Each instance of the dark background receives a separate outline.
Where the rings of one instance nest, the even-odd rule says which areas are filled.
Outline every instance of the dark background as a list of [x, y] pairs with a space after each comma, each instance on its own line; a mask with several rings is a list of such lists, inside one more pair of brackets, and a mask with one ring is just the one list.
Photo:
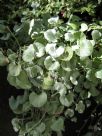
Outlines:
[[13, 87], [8, 84], [7, 79], [7, 75], [6, 68], [2, 67], [4, 68], [0, 67], [0, 136], [17, 136], [17, 134], [15, 133], [11, 124], [11, 120], [14, 116], [14, 115], [10, 109], [9, 107], [9, 103], [8, 100], [11, 95], [17, 95], [18, 92], [18, 95], [20, 90], [17, 90]]

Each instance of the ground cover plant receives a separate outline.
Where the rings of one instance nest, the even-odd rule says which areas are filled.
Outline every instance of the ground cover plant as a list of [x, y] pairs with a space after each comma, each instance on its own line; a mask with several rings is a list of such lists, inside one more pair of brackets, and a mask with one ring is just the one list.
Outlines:
[[[102, 135], [102, 111], [96, 112], [97, 108], [102, 104], [102, 58], [102, 31], [101, 4], [102, 4], [100, 0], [92, 1], [80, 1], [75, 0], [71, 1], [64, 0], [60, 1], [48, 0], [43, 1], [41, 0], [17, 1], [13, 2], [12, 0], [8, 4], [7, 1], [0, 1], [3, 7], [8, 10], [8, 16], [4, 11], [0, 19], [0, 66], [6, 66], [8, 74], [7, 76], [7, 80], [9, 84], [22, 91], [24, 90], [24, 95], [20, 95], [16, 97], [12, 96], [9, 100], [9, 105], [12, 110], [16, 116], [12, 121], [13, 128], [17, 132], [19, 136], [48, 136], [55, 135], [60, 136], [64, 135], [65, 127], [65, 122], [67, 118], [73, 122], [77, 122], [78, 115], [83, 114], [87, 109], [91, 107], [94, 101], [95, 105], [90, 115], [94, 117], [97, 112], [98, 119], [95, 125], [89, 124], [89, 131], [86, 135], [90, 136], [94, 134], [98, 135]], [[83, 129], [89, 119], [89, 117], [87, 120], [82, 129]], [[82, 135], [79, 131], [78, 135]]]

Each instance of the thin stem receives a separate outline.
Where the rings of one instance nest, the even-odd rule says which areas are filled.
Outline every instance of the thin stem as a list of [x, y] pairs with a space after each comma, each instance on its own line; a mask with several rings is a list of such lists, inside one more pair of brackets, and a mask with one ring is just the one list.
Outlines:
[[7, 27], [8, 31], [10, 32], [12, 36], [15, 40], [19, 47], [20, 48], [21, 47], [19, 42], [17, 38], [16, 38], [14, 34], [10, 29], [11, 28]]
[[10, 32], [12, 36], [15, 40], [19, 48], [19, 60], [21, 60], [21, 46], [18, 40], [14, 34], [10, 29], [11, 28], [7, 27], [8, 31]]
[[40, 120], [32, 127], [31, 126], [31, 130], [30, 128], [26, 133], [27, 133], [31, 132], [34, 128], [38, 126], [44, 118], [46, 114], [46, 112], [45, 112]]

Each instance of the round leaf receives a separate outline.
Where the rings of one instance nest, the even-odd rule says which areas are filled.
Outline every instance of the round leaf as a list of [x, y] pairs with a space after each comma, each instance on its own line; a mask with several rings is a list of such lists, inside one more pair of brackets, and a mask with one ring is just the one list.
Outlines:
[[9, 69], [9, 74], [12, 76], [18, 76], [20, 74], [21, 70], [21, 65], [19, 63], [18, 65], [14, 63], [10, 63], [12, 64], [9, 64], [8, 71]]
[[32, 43], [31, 46], [30, 44], [26, 50], [24, 50], [23, 55], [23, 60], [26, 62], [30, 62], [34, 59], [35, 53], [35, 51], [33, 45]]
[[56, 30], [54, 29], [51, 29], [47, 30], [45, 33], [44, 31], [44, 36], [47, 41], [50, 42], [57, 42]]
[[44, 64], [46, 68], [46, 69], [50, 70], [54, 71], [52, 70], [57, 70], [60, 66], [59, 62], [52, 58], [52, 57], [49, 56], [45, 59]]
[[44, 92], [43, 92], [40, 94], [39, 95], [34, 92], [32, 92], [29, 97], [30, 104], [35, 107], [39, 108], [43, 106], [44, 106], [44, 105], [47, 101], [47, 94]]
[[99, 37], [100, 38], [102, 34], [97, 30], [93, 30], [92, 32], [92, 36], [93, 40], [97, 41], [98, 39], [99, 41]]

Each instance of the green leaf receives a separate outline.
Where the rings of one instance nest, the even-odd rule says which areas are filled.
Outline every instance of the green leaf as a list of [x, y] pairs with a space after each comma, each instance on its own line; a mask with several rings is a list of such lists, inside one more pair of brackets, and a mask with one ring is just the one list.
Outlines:
[[45, 33], [44, 31], [44, 36], [47, 41], [50, 42], [57, 42], [57, 38], [56, 33], [57, 33], [55, 29], [51, 29], [47, 30]]
[[6, 32], [7, 28], [8, 27], [2, 24], [0, 24], [0, 33], [2, 33]]
[[51, 129], [56, 132], [59, 132], [64, 130], [64, 119], [60, 117], [61, 118], [59, 118], [53, 122], [52, 126], [51, 124]]
[[10, 63], [8, 67], [9, 73], [11, 76], [18, 76], [20, 74], [21, 70], [21, 65], [20, 64]]
[[32, 44], [28, 46], [26, 50], [24, 50], [23, 55], [23, 60], [26, 62], [30, 62], [34, 59], [35, 55], [35, 50], [33, 44]]
[[98, 89], [97, 89], [93, 86], [90, 88], [90, 92], [93, 97], [95, 97], [99, 95], [100, 93]]
[[42, 122], [41, 124], [36, 127], [36, 131], [41, 134], [45, 131], [46, 127], [45, 123]]
[[47, 44], [45, 48], [47, 53], [51, 56], [55, 58], [60, 57], [64, 52], [64, 47], [62, 46], [58, 46], [60, 47], [56, 48], [56, 43], [49, 43], [51, 44]]
[[85, 105], [84, 105], [83, 101], [79, 101], [78, 105], [77, 103], [76, 106], [76, 111], [80, 112], [78, 113], [83, 113], [85, 109]]
[[54, 71], [52, 70], [56, 70], [59, 69], [60, 65], [59, 62], [52, 58], [52, 57], [49, 56], [45, 58], [44, 64], [46, 69]]
[[44, 92], [43, 92], [40, 94], [39, 95], [34, 92], [32, 92], [29, 97], [30, 104], [34, 106], [35, 107], [39, 108], [43, 106], [44, 106], [47, 101], [47, 94]]
[[99, 40], [102, 34], [97, 30], [93, 30], [92, 33], [92, 37], [94, 41], [95, 41]]

